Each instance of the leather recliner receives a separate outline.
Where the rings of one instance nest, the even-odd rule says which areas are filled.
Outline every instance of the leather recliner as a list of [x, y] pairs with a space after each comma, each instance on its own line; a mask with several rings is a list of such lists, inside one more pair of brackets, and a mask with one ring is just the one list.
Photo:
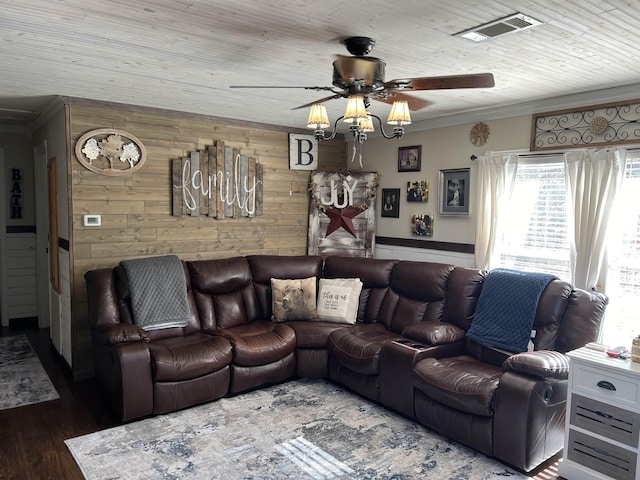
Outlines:
[[413, 377], [415, 418], [421, 423], [481, 452], [527, 471], [535, 467], [561, 450], [563, 446], [565, 413], [569, 365], [568, 359], [563, 353], [582, 346], [596, 338], [598, 329], [607, 301], [603, 295], [574, 289], [566, 282], [555, 280], [547, 285], [539, 300], [534, 321], [535, 336], [532, 341], [535, 350], [512, 355], [480, 344], [468, 338], [458, 343], [458, 351], [453, 354], [422, 359], [415, 364]]

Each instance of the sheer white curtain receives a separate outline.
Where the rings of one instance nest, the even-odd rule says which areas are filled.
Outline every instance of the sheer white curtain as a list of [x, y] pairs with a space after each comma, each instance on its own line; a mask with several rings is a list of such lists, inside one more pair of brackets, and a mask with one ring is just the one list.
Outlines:
[[502, 228], [500, 212], [508, 205], [512, 193], [515, 180], [518, 160], [518, 154], [502, 154], [489, 152], [484, 156], [478, 157], [477, 222], [475, 245], [475, 259], [476, 267], [480, 269], [490, 269], [496, 265], [497, 259], [495, 251], [496, 241], [499, 237]]
[[572, 282], [575, 286], [588, 290], [596, 290], [600, 280], [606, 273], [605, 255], [607, 231], [611, 209], [623, 176], [625, 167], [626, 149], [596, 149], [570, 151], [565, 154], [565, 165], [568, 199], [570, 203], [570, 229]]

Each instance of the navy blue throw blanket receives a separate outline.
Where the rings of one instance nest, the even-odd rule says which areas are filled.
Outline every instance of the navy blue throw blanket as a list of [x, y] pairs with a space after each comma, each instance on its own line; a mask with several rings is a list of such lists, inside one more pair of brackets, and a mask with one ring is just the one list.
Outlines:
[[467, 333], [468, 337], [481, 344], [514, 353], [527, 351], [528, 345], [538, 303], [541, 294], [549, 282], [557, 278], [554, 275], [505, 269], [494, 269], [489, 272], [485, 280], [477, 304], [473, 321]]

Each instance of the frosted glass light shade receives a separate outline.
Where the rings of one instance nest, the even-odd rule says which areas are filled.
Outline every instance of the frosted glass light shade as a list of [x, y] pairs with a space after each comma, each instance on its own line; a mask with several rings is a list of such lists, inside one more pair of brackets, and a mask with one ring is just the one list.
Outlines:
[[346, 110], [344, 116], [343, 121], [347, 123], [353, 124], [357, 124], [360, 119], [366, 120], [368, 116], [366, 110], [363, 97], [359, 95], [353, 95], [348, 98], [348, 102]]
[[407, 101], [395, 101], [392, 106], [392, 108], [387, 120], [387, 124], [392, 125], [399, 126], [408, 125], [412, 123], [411, 119], [408, 105]]
[[317, 130], [321, 130], [329, 127], [329, 122], [327, 113], [326, 108], [324, 104], [319, 103], [311, 105], [307, 123], [307, 128]]

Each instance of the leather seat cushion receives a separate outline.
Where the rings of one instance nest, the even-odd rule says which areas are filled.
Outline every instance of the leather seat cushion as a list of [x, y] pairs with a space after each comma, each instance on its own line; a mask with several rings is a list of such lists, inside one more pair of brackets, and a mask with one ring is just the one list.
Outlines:
[[329, 354], [341, 365], [357, 373], [368, 375], [377, 375], [379, 368], [379, 359], [383, 343], [389, 340], [399, 338], [399, 334], [389, 331], [384, 325], [377, 323], [359, 323], [350, 328], [338, 330], [330, 334], [328, 345]]
[[285, 324], [262, 320], [243, 325], [236, 326], [231, 328], [219, 330], [218, 334], [224, 336], [233, 346], [233, 364], [240, 366], [249, 367], [266, 365], [282, 359], [293, 352], [296, 346], [296, 339], [294, 330]]
[[347, 324], [337, 324], [332, 322], [312, 321], [294, 321], [285, 323], [295, 331], [296, 337], [296, 343], [298, 348], [303, 348], [326, 349], [330, 334], [339, 329], [350, 328]]
[[232, 360], [232, 352], [230, 343], [223, 338], [200, 333], [195, 333], [187, 336], [177, 336], [154, 341], [149, 344], [153, 370], [154, 380], [163, 382], [189, 380], [215, 372], [230, 364]]
[[433, 400], [468, 414], [492, 417], [495, 393], [504, 370], [500, 367], [478, 361], [470, 356], [464, 355], [460, 356], [440, 359], [429, 358], [418, 361], [414, 368], [413, 381], [414, 386]]

